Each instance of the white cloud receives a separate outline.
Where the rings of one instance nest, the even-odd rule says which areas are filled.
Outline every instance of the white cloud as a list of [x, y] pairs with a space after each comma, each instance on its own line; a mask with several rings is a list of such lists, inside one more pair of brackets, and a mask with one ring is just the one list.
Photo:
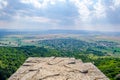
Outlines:
[[[44, 1], [36, 0], [21, 0], [21, 3], [27, 4], [31, 4], [32, 5], [36, 8], [45, 8], [47, 5], [49, 1], [50, 0], [42, 0]], [[52, 0], [52, 1], [53, 1], [54, 0]]]
[[84, 1], [76, 0], [71, 0], [69, 1], [73, 2], [78, 9], [78, 11], [80, 15], [81, 16], [79, 16], [82, 21], [88, 21], [91, 13], [88, 7], [88, 6], [92, 4], [92, 1], [88, 0], [82, 0]]
[[17, 13], [16, 15], [12, 16], [12, 20], [10, 21], [0, 21], [0, 26], [1, 24], [0, 29], [18, 29], [18, 30], [22, 29], [31, 30], [29, 29], [34, 30], [35, 29], [36, 30], [41, 29], [45, 30], [43, 29], [53, 29], [51, 28], [56, 29], [58, 27], [60, 20], [47, 18], [46, 17], [34, 16], [23, 15], [22, 13]]
[[35, 16], [31, 17], [29, 16], [25, 16], [24, 18], [26, 21], [29, 20], [32, 22], [47, 23], [49, 23], [58, 22], [54, 20], [48, 18]]
[[65, 3], [66, 3], [66, 0], [48, 0], [48, 4], [49, 2], [50, 4], [55, 5], [55, 4], [60, 2]]
[[119, 7], [120, 5], [120, 0], [113, 0], [114, 5], [115, 7]]
[[120, 0], [112, 0], [112, 3], [114, 4], [110, 5], [110, 10], [111, 8], [114, 12], [119, 6], [120, 8]]
[[92, 22], [92, 19], [95, 18], [99, 19], [102, 18], [106, 17], [106, 5], [105, 7], [102, 0], [99, 0], [95, 2], [92, 0], [69, 0], [73, 3], [74, 3], [77, 8], [78, 8], [79, 18], [77, 22], [78, 24], [78, 21], [82, 21], [84, 24], [84, 22], [87, 23]]
[[52, 4], [53, 5], [57, 3], [57, 2], [61, 2], [65, 3], [67, 1], [65, 0], [41, 0], [43, 1], [39, 0], [21, 0], [21, 3], [27, 4], [31, 4], [32, 5], [36, 8], [46, 8], [48, 4]]
[[28, 16], [23, 16], [17, 15], [12, 18], [15, 20], [21, 21], [20, 20], [26, 21], [35, 22], [46, 23], [50, 21], [51, 20], [43, 17], [31, 16], [32, 17]]
[[32, 0], [19, 0], [23, 3], [27, 3], [25, 4], [30, 3], [31, 3]]
[[13, 17], [13, 21], [24, 22], [22, 23], [27, 22], [37, 23], [48, 24], [49, 23], [55, 25], [53, 24], [57, 24], [61, 21], [60, 20], [47, 18], [46, 17], [38, 16], [31, 16], [25, 15], [22, 13], [18, 13]]
[[96, 3], [93, 7], [94, 7], [94, 11], [92, 12], [94, 12], [94, 16], [98, 18], [101, 18], [106, 17], [106, 7], [103, 5], [101, 0], [97, 0], [99, 1], [97, 2]]
[[67, 1], [65, 0], [57, 0], [65, 3]]
[[50, 3], [50, 4], [55, 5], [56, 4], [56, 0], [51, 0]]
[[7, 0], [0, 0], [0, 9], [2, 9], [8, 5], [8, 4]]

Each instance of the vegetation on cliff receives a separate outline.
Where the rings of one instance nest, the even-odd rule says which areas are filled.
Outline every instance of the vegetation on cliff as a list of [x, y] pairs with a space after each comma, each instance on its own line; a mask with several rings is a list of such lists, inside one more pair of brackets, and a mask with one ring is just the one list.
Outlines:
[[[16, 71], [23, 63], [27, 58], [32, 56], [33, 57], [47, 57], [51, 56], [68, 57], [75, 57], [77, 59], [81, 59], [85, 62], [91, 62], [97, 66], [102, 72], [112, 80], [119, 80], [119, 79], [115, 77], [120, 73], [120, 59], [118, 55], [120, 54], [120, 48], [119, 48], [117, 43], [111, 42], [105, 42], [105, 41], [90, 43], [92, 42], [87, 42], [79, 40], [71, 39], [55, 39], [51, 40], [47, 40], [39, 41], [39, 45], [43, 45], [41, 47], [39, 46], [30, 46], [12, 47], [0, 47], [0, 80], [4, 80], [6, 79]], [[113, 45], [115, 46], [110, 46]]]

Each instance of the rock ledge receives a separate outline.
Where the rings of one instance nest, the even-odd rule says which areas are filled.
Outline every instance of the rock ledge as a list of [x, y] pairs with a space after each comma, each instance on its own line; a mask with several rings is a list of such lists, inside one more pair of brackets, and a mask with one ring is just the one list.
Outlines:
[[32, 57], [28, 58], [22, 66], [7, 80], [109, 80], [100, 70], [91, 63], [84, 63], [80, 60], [77, 60], [73, 58], [69, 58], [55, 57], [49, 57], [41, 58], [35, 57]]

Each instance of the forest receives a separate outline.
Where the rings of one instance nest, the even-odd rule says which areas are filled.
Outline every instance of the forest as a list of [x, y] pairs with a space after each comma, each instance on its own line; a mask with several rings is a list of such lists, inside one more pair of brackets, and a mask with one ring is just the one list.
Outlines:
[[120, 50], [119, 43], [114, 42], [110, 41], [102, 41], [88, 42], [80, 40], [68, 38], [66, 39], [61, 38], [59, 39], [41, 40], [38, 41], [38, 44], [41, 46], [28, 46], [12, 47], [6, 46], [8, 47], [2, 46], [0, 48], [0, 80], [6, 80], [21, 66], [28, 57], [48, 57], [52, 56], [61, 57], [74, 57], [77, 59], [82, 59], [83, 62], [91, 62], [97, 66], [106, 76], [110, 78], [110, 80], [120, 80], [120, 75], [119, 77], [120, 69], [120, 59], [119, 54], [120, 56]]

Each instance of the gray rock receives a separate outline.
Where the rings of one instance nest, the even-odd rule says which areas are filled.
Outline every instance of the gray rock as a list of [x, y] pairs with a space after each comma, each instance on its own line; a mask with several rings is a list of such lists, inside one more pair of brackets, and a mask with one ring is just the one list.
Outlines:
[[55, 57], [49, 57], [41, 58], [35, 57], [32, 57], [28, 58], [22, 66], [7, 80], [109, 80], [100, 70], [91, 63], [84, 63], [80, 60], [77, 60], [73, 58], [69, 58]]

